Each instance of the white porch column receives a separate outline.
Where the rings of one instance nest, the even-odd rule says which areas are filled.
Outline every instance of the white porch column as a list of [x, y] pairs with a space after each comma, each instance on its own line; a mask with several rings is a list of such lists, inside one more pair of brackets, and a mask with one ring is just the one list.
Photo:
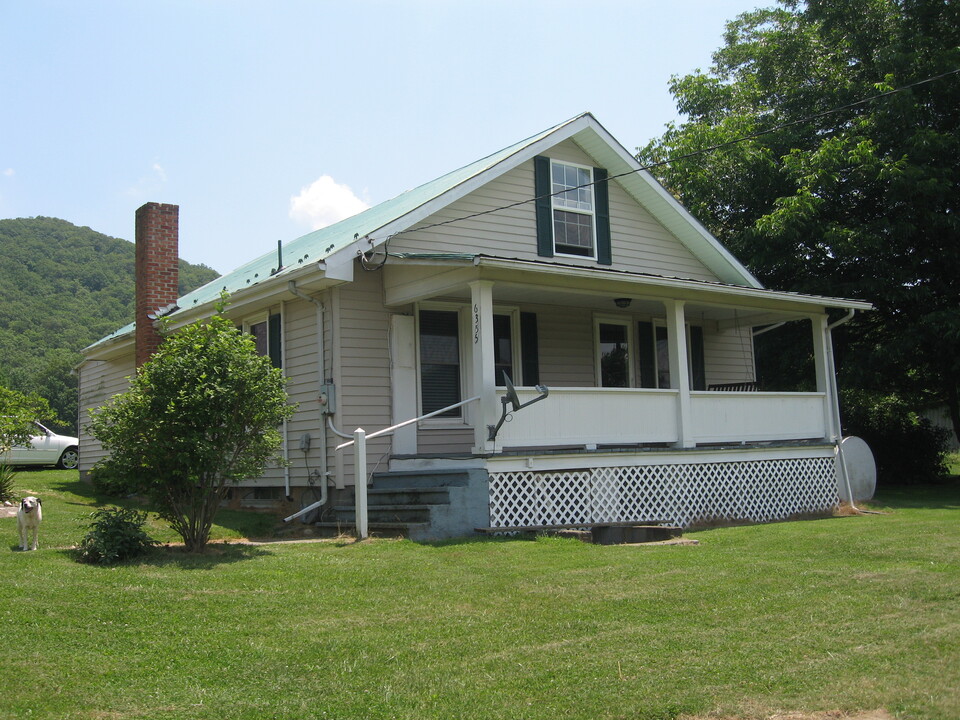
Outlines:
[[666, 314], [671, 384], [672, 388], [678, 389], [678, 447], [694, 447], [696, 443], [693, 436], [690, 393], [691, 388], [688, 370], [688, 354], [685, 325], [684, 300], [663, 300]]
[[487, 424], [496, 424], [497, 414], [497, 401], [495, 387], [495, 362], [493, 324], [493, 299], [492, 294], [493, 282], [478, 280], [469, 283], [471, 291], [471, 328], [470, 345], [472, 353], [472, 395], [479, 395], [480, 399], [470, 413], [474, 420], [475, 438], [473, 451], [477, 453], [492, 452], [495, 444], [487, 440], [488, 433]]
[[833, 372], [832, 353], [832, 339], [828, 324], [828, 317], [824, 314], [811, 316], [812, 333], [817, 391], [825, 394], [824, 417], [825, 439], [829, 440], [839, 435], [839, 428], [835, 427], [835, 419], [838, 415], [837, 405], [838, 399], [834, 393], [834, 384], [831, 378]]

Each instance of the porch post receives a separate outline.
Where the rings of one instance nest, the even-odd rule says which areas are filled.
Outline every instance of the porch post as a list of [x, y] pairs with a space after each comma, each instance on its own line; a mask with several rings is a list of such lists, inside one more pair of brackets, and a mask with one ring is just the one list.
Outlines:
[[470, 342], [472, 353], [472, 394], [481, 396], [477, 406], [472, 413], [475, 438], [473, 452], [478, 453], [492, 452], [495, 444], [487, 440], [487, 424], [495, 424], [497, 415], [495, 385], [495, 355], [494, 351], [492, 282], [479, 280], [468, 283], [471, 290], [471, 305], [470, 310], [472, 324]]
[[693, 434], [690, 393], [691, 388], [688, 370], [688, 364], [684, 306], [684, 300], [663, 300], [666, 314], [669, 355], [671, 386], [679, 390], [678, 403], [678, 447], [694, 447], [696, 443]]
[[823, 314], [811, 316], [812, 332], [817, 391], [825, 394], [825, 401], [823, 407], [825, 439], [830, 440], [839, 435], [839, 429], [834, 427], [838, 400], [833, 393], [833, 384], [830, 379], [832, 370], [829, 345], [832, 341], [827, 316]]

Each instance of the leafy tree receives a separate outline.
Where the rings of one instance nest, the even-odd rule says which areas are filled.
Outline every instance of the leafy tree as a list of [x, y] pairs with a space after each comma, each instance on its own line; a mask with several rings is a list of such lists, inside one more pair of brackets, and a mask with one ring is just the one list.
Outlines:
[[31, 435], [35, 434], [32, 420], [46, 421], [54, 414], [45, 399], [35, 395], [25, 394], [0, 385], [0, 458], [14, 446], [28, 444]]
[[[867, 299], [878, 309], [851, 323], [837, 354], [846, 385], [948, 402], [959, 437], [958, 382], [960, 367], [960, 111], [960, 3], [927, 0], [781, 0], [778, 7], [744, 13], [727, 25], [724, 46], [715, 52], [710, 70], [672, 79], [671, 90], [686, 121], [669, 125], [665, 134], [639, 151], [641, 162], [672, 161], [653, 171], [768, 287]], [[720, 149], [700, 155], [698, 151], [720, 145]]]
[[[38, 217], [0, 220], [0, 366], [5, 385], [26, 394], [36, 394], [48, 400], [56, 415], [55, 427], [75, 435], [78, 405], [76, 376], [72, 370], [81, 360], [80, 350], [134, 319], [134, 244], [126, 240], [110, 237], [56, 218]], [[180, 261], [180, 294], [185, 293], [217, 277], [217, 273], [209, 268]]]
[[166, 337], [157, 353], [139, 369], [130, 389], [93, 414], [90, 430], [110, 453], [102, 469], [112, 478], [124, 478], [127, 491], [146, 492], [156, 503], [160, 514], [182, 538], [190, 551], [203, 552], [216, 514], [232, 483], [261, 475], [267, 462], [275, 456], [283, 440], [277, 428], [295, 409], [288, 404], [283, 375], [267, 358], [257, 354], [252, 336], [241, 333], [222, 313], [223, 305], [210, 321], [198, 321]]
[[4, 464], [4, 456], [14, 445], [27, 445], [34, 432], [33, 420], [48, 420], [53, 414], [46, 400], [35, 395], [27, 395], [0, 385], [0, 502], [11, 500], [14, 496], [14, 478], [16, 474], [12, 466]]

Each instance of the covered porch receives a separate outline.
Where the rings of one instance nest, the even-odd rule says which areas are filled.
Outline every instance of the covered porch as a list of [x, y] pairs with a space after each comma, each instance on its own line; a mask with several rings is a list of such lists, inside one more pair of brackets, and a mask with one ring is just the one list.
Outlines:
[[[841, 322], [869, 303], [617, 271], [476, 256], [470, 260], [398, 263], [387, 267], [384, 282], [386, 306], [415, 306], [415, 314], [400, 316], [393, 332], [394, 344], [406, 346], [407, 362], [394, 363], [394, 417], [399, 420], [424, 414], [438, 402], [474, 400], [448, 416], [397, 431], [393, 440], [393, 457], [468, 453], [485, 457], [549, 451], [705, 447], [759, 443], [834, 442], [840, 432], [828, 310], [846, 310]], [[816, 385], [806, 393], [756, 387], [753, 334], [789, 321], [808, 324]], [[504, 372], [513, 379], [521, 405], [541, 395], [536, 384], [549, 388], [548, 398], [512, 413], [494, 435], [503, 406]], [[457, 343], [429, 333], [435, 307], [456, 321]], [[445, 399], [433, 398], [435, 368], [447, 373]], [[403, 347], [394, 347], [394, 357], [403, 356]], [[456, 387], [449, 378], [455, 364]]]
[[[476, 256], [471, 258], [411, 259], [385, 265], [382, 283], [384, 306], [391, 312], [390, 345], [393, 428], [369, 435], [389, 442], [387, 473], [376, 472], [370, 498], [444, 496], [420, 531], [424, 540], [468, 534], [478, 527], [517, 527], [666, 521], [683, 527], [710, 521], [766, 521], [827, 511], [838, 503], [836, 448], [840, 428], [832, 358], [830, 310], [839, 324], [870, 304], [715, 283], [582, 267]], [[801, 392], [756, 387], [753, 335], [784, 323], [805, 323], [814, 367], [811, 390]], [[516, 402], [502, 402], [508, 394], [504, 374], [516, 384]], [[359, 483], [357, 511], [367, 503], [367, 483]], [[413, 511], [388, 503], [386, 513]], [[431, 503], [412, 501], [418, 512]]]

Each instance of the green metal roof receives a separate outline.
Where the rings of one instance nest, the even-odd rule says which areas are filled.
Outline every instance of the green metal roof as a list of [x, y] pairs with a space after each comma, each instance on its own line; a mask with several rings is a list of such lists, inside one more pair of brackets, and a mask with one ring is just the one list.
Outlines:
[[[294, 270], [307, 264], [322, 261], [338, 251], [346, 248], [358, 238], [372, 234], [389, 224], [397, 221], [488, 169], [493, 167], [564, 126], [578, 119], [581, 115], [481, 159], [334, 224], [303, 235], [281, 246], [284, 268], [277, 273], [278, 256], [276, 246], [270, 251], [178, 299], [178, 311], [170, 313], [170, 317], [193, 308], [202, 307], [217, 301], [224, 290], [231, 295], [269, 280], [280, 279]], [[135, 324], [131, 323], [98, 340], [91, 348], [134, 332]]]

